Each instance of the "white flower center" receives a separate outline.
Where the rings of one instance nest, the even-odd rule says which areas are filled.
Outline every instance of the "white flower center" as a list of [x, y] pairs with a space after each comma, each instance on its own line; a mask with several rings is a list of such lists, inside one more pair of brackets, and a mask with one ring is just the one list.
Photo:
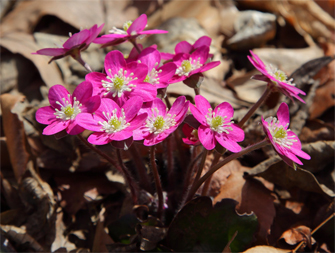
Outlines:
[[[158, 84], [159, 84], [160, 80], [159, 82], [160, 78], [159, 79], [158, 74], [162, 72], [162, 70], [157, 71], [156, 68], [152, 68], [152, 69], [148, 74], [144, 80], [144, 82], [147, 82], [153, 85]], [[155, 66], [159, 64], [157, 63], [156, 63]]]
[[204, 65], [200, 63], [200, 57], [197, 59], [188, 58], [190, 59], [188, 60], [184, 60], [181, 64], [176, 70], [176, 75], [183, 76], [188, 76], [190, 72], [203, 66]]
[[[130, 92], [136, 85], [130, 84], [130, 82], [137, 79], [137, 77], [133, 78], [132, 79], [133, 73], [129, 74], [126, 78], [127, 70], [123, 70], [122, 67], [113, 77], [107, 76], [106, 78], [110, 80], [110, 82], [105, 80], [101, 80], [102, 84], [102, 85], [106, 90], [107, 91], [103, 94], [106, 95], [110, 92], [113, 95], [111, 96], [116, 97], [116, 96], [120, 97], [124, 94], [122, 93], [126, 91]], [[110, 75], [112, 75], [111, 73], [111, 69], [109, 69]]]
[[[269, 74], [278, 80], [278, 81], [283, 82], [287, 84], [292, 86], [296, 86], [296, 84], [291, 82], [294, 80], [292, 78], [288, 80], [287, 81], [287, 77], [285, 73], [277, 68], [273, 67], [270, 63], [267, 67], [266, 65], [266, 69]], [[274, 81], [271, 81], [276, 85], [278, 85], [278, 83]]]
[[152, 133], [156, 134], [155, 135], [159, 134], [176, 125], [175, 116], [177, 115], [166, 114], [165, 117], [159, 115], [159, 112], [157, 108], [152, 108], [152, 114], [149, 116], [148, 117], [146, 121], [145, 127], [147, 127], [149, 132]]
[[280, 124], [279, 120], [275, 117], [269, 117], [264, 120], [268, 123], [268, 128], [274, 141], [275, 142], [281, 146], [285, 147], [290, 149], [293, 144], [293, 142], [296, 142], [295, 136], [290, 136], [286, 133], [291, 130], [289, 129], [285, 130], [287, 129], [284, 128], [288, 126], [288, 122], [285, 126], [285, 127], [281, 125]]
[[60, 105], [61, 107], [59, 111], [56, 107], [55, 110], [56, 112], [53, 114], [57, 117], [56, 118], [64, 120], [74, 120], [76, 116], [80, 113], [81, 113], [81, 109], [79, 108], [83, 105], [78, 101], [77, 102], [76, 97], [73, 97], [74, 103], [73, 101], [73, 105], [68, 101], [71, 99], [71, 95], [69, 93], [68, 96], [68, 100], [67, 100], [64, 98], [62, 98], [63, 104], [58, 101], [56, 101], [56, 104]]
[[117, 109], [114, 109], [111, 116], [109, 112], [106, 112], [108, 113], [102, 112], [106, 119], [106, 121], [100, 122], [102, 121], [97, 122], [102, 126], [101, 131], [103, 131], [110, 134], [118, 132], [126, 128], [131, 124], [129, 123], [127, 123], [123, 107], [121, 110], [121, 114], [123, 114], [119, 117], [117, 117]]
[[[216, 114], [210, 107], [206, 116], [206, 118], [207, 124], [209, 125], [211, 130], [216, 132], [220, 134], [224, 133], [229, 134], [229, 131], [233, 131], [233, 129], [230, 125], [233, 123], [232, 119], [234, 118], [227, 119], [227, 116], [223, 116], [217, 115]], [[218, 112], [220, 109], [219, 107]]]

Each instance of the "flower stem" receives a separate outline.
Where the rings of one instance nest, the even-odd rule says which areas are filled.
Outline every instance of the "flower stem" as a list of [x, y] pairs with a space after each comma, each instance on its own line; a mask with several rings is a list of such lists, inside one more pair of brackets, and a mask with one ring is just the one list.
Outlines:
[[198, 170], [192, 185], [186, 199], [186, 202], [190, 200], [192, 198], [196, 191], [196, 190], [201, 186], [197, 187], [197, 184], [202, 173], [205, 163], [208, 154], [208, 150], [204, 150], [201, 161], [199, 165]]
[[158, 205], [157, 214], [158, 218], [161, 218], [162, 214], [163, 206], [163, 192], [161, 183], [158, 171], [155, 160], [155, 147], [151, 145], [150, 152], [151, 167], [155, 182], [158, 199]]
[[194, 195], [201, 185], [215, 172], [223, 166], [229, 162], [242, 156], [250, 152], [265, 146], [269, 144], [268, 140], [264, 138], [264, 140], [260, 142], [247, 147], [243, 149], [239, 152], [238, 153], [234, 153], [227, 157], [222, 161], [216, 164], [216, 165], [209, 169], [209, 171], [196, 182], [193, 184], [188, 196], [187, 201], [191, 200]]
[[136, 42], [136, 39], [133, 39], [129, 41], [133, 44], [133, 45], [139, 54], [141, 53], [141, 50]]
[[138, 198], [137, 193], [139, 192], [139, 188], [137, 184], [135, 182], [127, 167], [124, 164], [122, 160], [121, 153], [120, 149], [116, 149], [117, 157], [118, 162], [127, 181], [129, 185], [133, 201], [134, 205], [138, 204]]
[[194, 88], [195, 95], [200, 95], [200, 88]]
[[[100, 150], [91, 144], [84, 138], [80, 135], [82, 134], [77, 134], [78, 138], [89, 148], [96, 153], [105, 159], [117, 169], [120, 173], [124, 175], [131, 190], [132, 197], [134, 204], [137, 204], [137, 200], [138, 200], [137, 196], [136, 191], [138, 188], [136, 183], [131, 176], [127, 169], [121, 168], [123, 167], [118, 164], [120, 164]], [[123, 164], [122, 161], [121, 159], [121, 164]]]
[[145, 190], [151, 193], [152, 191], [151, 185], [147, 171], [147, 170], [140, 155], [135, 143], [134, 143], [129, 147], [129, 151], [131, 156], [138, 171], [138, 176], [140, 183], [141, 187]]
[[72, 57], [77, 61], [89, 72], [93, 72], [93, 71], [89, 65], [89, 64], [84, 61], [83, 60], [80, 55], [75, 56], [77, 57]]
[[167, 166], [168, 178], [168, 182], [169, 190], [171, 190], [175, 188], [175, 177], [174, 164], [173, 149], [172, 136], [168, 136], [166, 140], [167, 154], [166, 153], [167, 159]]
[[[211, 181], [213, 174], [205, 181], [205, 182], [203, 187], [201, 195], [204, 196], [206, 196], [208, 192], [208, 191]], [[211, 168], [217, 164], [221, 156], [222, 155], [218, 152], [215, 152], [215, 155], [210, 168]]]
[[[311, 232], [311, 236], [319, 229], [324, 225], [331, 219], [335, 216], [335, 213], [332, 213], [329, 217], [320, 224]], [[291, 251], [294, 253], [298, 251], [301, 246], [306, 242], [304, 240], [300, 242], [297, 247], [293, 250]]]
[[271, 86], [269, 85], [267, 85], [267, 87], [263, 94], [262, 95], [256, 103], [251, 107], [247, 113], [237, 125], [242, 128], [243, 126], [246, 122], [254, 113], [266, 99], [270, 94], [272, 91]]

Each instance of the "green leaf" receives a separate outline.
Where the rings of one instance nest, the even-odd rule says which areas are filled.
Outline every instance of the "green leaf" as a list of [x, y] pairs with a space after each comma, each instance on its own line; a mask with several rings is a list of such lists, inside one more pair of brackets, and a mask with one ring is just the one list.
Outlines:
[[[257, 218], [254, 214], [246, 215], [248, 214], [240, 215], [236, 213], [235, 209], [237, 202], [231, 199], [224, 199], [213, 207], [210, 197], [200, 197], [188, 202], [179, 213], [175, 217], [170, 226], [166, 240], [167, 246], [175, 251], [190, 252], [221, 252], [233, 237], [236, 235], [236, 238], [231, 242], [230, 247], [232, 252], [240, 252], [246, 248], [251, 242], [258, 226]], [[238, 231], [237, 236], [235, 231]]]

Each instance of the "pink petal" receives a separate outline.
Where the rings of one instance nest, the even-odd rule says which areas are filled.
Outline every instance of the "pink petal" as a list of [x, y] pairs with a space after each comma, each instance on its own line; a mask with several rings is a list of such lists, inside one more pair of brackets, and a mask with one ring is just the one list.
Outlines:
[[245, 135], [244, 131], [240, 127], [235, 124], [231, 124], [230, 127], [234, 130], [228, 130], [229, 134], [227, 135], [229, 135], [229, 139], [230, 139], [236, 142], [240, 142], [244, 140]]
[[169, 114], [174, 115], [178, 115], [182, 109], [184, 109], [186, 99], [185, 96], [179, 96], [175, 101], [172, 106], [170, 110], [169, 109]]
[[195, 119], [203, 125], [207, 125], [207, 121], [206, 120], [205, 115], [200, 112], [197, 107], [196, 108], [193, 104], [189, 104], [189, 107], [192, 114]]
[[100, 117], [105, 120], [106, 118], [103, 114], [103, 112], [108, 113], [111, 115], [113, 115], [113, 112], [115, 108], [116, 110], [116, 114], [119, 118], [121, 110], [119, 106], [116, 102], [111, 99], [107, 98], [103, 98], [102, 97], [101, 102], [99, 109], [95, 112], [95, 116], [96, 115]]
[[[165, 116], [166, 114], [166, 108], [167, 108], [163, 101], [161, 99], [157, 98], [156, 98], [152, 101], [152, 104], [151, 108], [155, 110], [154, 108], [157, 108], [158, 112], [158, 115], [155, 114], [155, 116], [162, 115], [160, 116]], [[149, 115], [153, 114], [152, 113], [151, 109], [150, 108]]]
[[63, 47], [67, 49], [72, 49], [70, 48], [76, 47], [84, 43], [85, 43], [86, 39], [89, 37], [90, 33], [87, 29], [86, 29], [72, 35], [63, 45]]
[[159, 51], [154, 48], [149, 47], [149, 48], [144, 49], [140, 54], [138, 58], [143, 64], [147, 65], [149, 71], [154, 68], [156, 63], [158, 63], [159, 65], [161, 57]]
[[204, 72], [213, 68], [219, 65], [220, 65], [220, 61], [212, 61], [214, 62], [210, 62], [206, 64], [201, 68], [201, 72]]
[[115, 50], [110, 52], [106, 55], [104, 64], [107, 75], [111, 77], [114, 77], [115, 74], [118, 74], [118, 72], [121, 68], [124, 70], [126, 70], [126, 62], [123, 55], [120, 51]]
[[176, 54], [179, 53], [184, 53], [189, 54], [193, 48], [191, 44], [185, 41], [182, 41], [178, 43], [175, 48], [175, 52]]
[[88, 113], [81, 113], [77, 115], [75, 119], [77, 124], [84, 128], [88, 130], [99, 132], [101, 132], [102, 126], [97, 122], [102, 121], [106, 121], [106, 119], [104, 118], [102, 118], [96, 115], [93, 116], [92, 114]]
[[212, 39], [210, 37], [206, 36], [203, 36], [201, 37], [195, 42], [193, 46], [195, 49], [200, 47], [203, 46], [208, 46], [208, 48], [211, 44]]
[[93, 40], [93, 43], [98, 44], [104, 44], [111, 43], [118, 40], [122, 39], [126, 40], [128, 37], [128, 35], [126, 34], [110, 34], [99, 37]]
[[210, 109], [211, 109], [210, 103], [202, 96], [200, 95], [196, 95], [194, 99], [195, 100], [195, 104], [197, 108], [204, 116], [208, 114], [209, 110]]
[[43, 107], [38, 109], [36, 112], [35, 116], [37, 121], [38, 122], [42, 124], [46, 124], [46, 125], [50, 124], [54, 121], [57, 120], [55, 114], [54, 116], [55, 111], [53, 107], [49, 106], [45, 107]]
[[158, 73], [159, 81], [162, 82], [168, 82], [174, 75], [176, 71], [177, 67], [174, 63], [170, 62], [163, 65], [159, 68], [156, 70], [158, 71], [162, 70], [160, 71], [162, 72]]
[[147, 30], [139, 32], [140, 35], [144, 34], [143, 35], [158, 34], [164, 34], [169, 32], [164, 30], [152, 29], [154, 30]]
[[172, 59], [174, 56], [174, 54], [169, 53], [161, 52], [161, 59], [166, 60], [172, 60]]
[[125, 103], [122, 107], [124, 110], [127, 123], [128, 122], [130, 121], [137, 115], [143, 104], [143, 99], [140, 97], [133, 97], [131, 98], [125, 102]]
[[99, 34], [103, 28], [104, 26], [104, 24], [100, 25], [102, 26], [97, 27], [97, 25], [95, 25], [89, 29], [89, 34], [90, 32], [88, 39], [87, 37], [86, 43], [87, 45], [91, 43], [92, 43], [93, 40], [96, 39]]
[[201, 46], [201, 47], [196, 49], [190, 56], [193, 60], [195, 59], [199, 59], [199, 61], [201, 64], [205, 64], [206, 60], [207, 61], [209, 54], [209, 47], [207, 46]]
[[89, 143], [96, 145], [103, 145], [107, 144], [112, 141], [109, 138], [109, 134], [108, 134], [104, 132], [102, 133], [94, 133], [89, 136], [87, 140], [88, 140]]
[[35, 54], [51, 56], [58, 56], [65, 55], [68, 50], [64, 48], [44, 48], [46, 49], [42, 49], [35, 52], [37, 53], [32, 53]]
[[198, 129], [198, 135], [199, 139], [202, 144], [207, 150], [211, 150], [215, 148], [216, 142], [213, 131], [208, 127], [203, 125], [201, 125]]
[[140, 96], [143, 100], [143, 102], [147, 102], [151, 101], [156, 98], [157, 94], [157, 90], [153, 85], [146, 83], [138, 83], [137, 82], [136, 87], [129, 95], [130, 96]]
[[257, 65], [258, 65], [263, 69], [264, 69], [265, 71], [266, 67], [262, 60], [254, 53], [252, 52], [254, 51], [249, 50], [251, 51], [249, 51], [257, 63]]
[[125, 76], [129, 76], [132, 72], [133, 74], [133, 78], [137, 77], [137, 80], [129, 82], [132, 83], [142, 82], [145, 79], [148, 73], [148, 67], [144, 64], [139, 63], [135, 62], [130, 62], [127, 66], [127, 75]]
[[224, 102], [220, 104], [214, 109], [215, 114], [224, 117], [226, 116], [228, 118], [225, 120], [229, 120], [233, 117], [234, 113], [234, 110], [232, 106], [227, 102]]
[[287, 129], [288, 127], [287, 123], [288, 125], [290, 122], [289, 116], [290, 118], [289, 112], [289, 108], [287, 104], [285, 103], [281, 103], [280, 107], [278, 109], [277, 113], [277, 117], [281, 125]]
[[71, 100], [68, 95], [70, 95], [70, 94], [63, 85], [53, 85], [49, 90], [48, 99], [49, 97], [49, 102], [51, 106], [60, 110], [61, 106], [55, 102], [57, 102], [57, 101], [63, 105], [66, 105], [66, 102], [63, 101], [63, 98], [71, 104]]
[[128, 132], [129, 131], [133, 131], [137, 129], [142, 126], [145, 122], [147, 118], [148, 114], [146, 113], [142, 113], [144, 114], [141, 114], [137, 116], [130, 122], [130, 126], [127, 127]]
[[93, 88], [92, 83], [87, 81], [84, 81], [77, 86], [72, 95], [72, 104], [73, 102], [73, 98], [75, 97], [77, 101], [83, 102], [88, 99], [92, 96]]
[[89, 99], [84, 102], [83, 101], [83, 106], [81, 108], [82, 112], [86, 112], [91, 113], [95, 112], [100, 106], [101, 101], [101, 97], [98, 95], [97, 95], [89, 98]]
[[76, 123], [76, 120], [73, 120], [72, 122], [71, 120], [66, 130], [69, 135], [76, 135], [81, 133], [86, 129], [80, 126]]
[[229, 138], [230, 136], [231, 135], [227, 136], [227, 134], [221, 134], [215, 133], [215, 138], [220, 144], [221, 145], [228, 150], [232, 152], [236, 153], [242, 150], [242, 148], [234, 141]]
[[105, 74], [96, 72], [92, 72], [87, 74], [86, 73], [85, 80], [91, 82], [93, 86], [93, 91], [92, 95], [100, 95], [101, 93], [106, 91], [104, 87], [102, 85], [102, 80], [104, 80], [108, 81]]
[[45, 128], [44, 127], [43, 134], [46, 135], [52, 135], [62, 131], [62, 130], [66, 129], [70, 121], [69, 120], [65, 121], [61, 120], [57, 120], [53, 122]]
[[146, 27], [147, 23], [147, 16], [144, 14], [143, 14], [137, 18], [130, 26], [127, 31], [128, 34], [131, 35], [136, 35], [140, 32]]

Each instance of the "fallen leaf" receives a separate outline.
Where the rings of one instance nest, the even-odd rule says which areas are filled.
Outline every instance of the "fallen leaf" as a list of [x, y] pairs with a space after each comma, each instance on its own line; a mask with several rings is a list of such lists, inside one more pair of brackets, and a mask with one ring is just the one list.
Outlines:
[[297, 227], [295, 227], [288, 230], [284, 232], [280, 238], [281, 239], [283, 238], [287, 244], [294, 245], [302, 241], [305, 241], [309, 247], [315, 243], [315, 241], [313, 237], [311, 235], [311, 229], [303, 225]]
[[20, 103], [24, 98], [23, 96], [16, 96], [8, 94], [3, 94], [0, 101], [2, 110], [3, 124], [3, 129], [6, 137], [6, 141], [9, 154], [15, 177], [18, 182], [20, 182], [24, 173], [25, 173], [29, 157], [28, 149], [24, 129], [23, 122], [19, 120], [18, 115], [12, 113], [11, 111], [16, 103]]
[[269, 246], [265, 246], [261, 245], [263, 246], [258, 246], [250, 248], [242, 253], [288, 253], [292, 251], [276, 248]]

